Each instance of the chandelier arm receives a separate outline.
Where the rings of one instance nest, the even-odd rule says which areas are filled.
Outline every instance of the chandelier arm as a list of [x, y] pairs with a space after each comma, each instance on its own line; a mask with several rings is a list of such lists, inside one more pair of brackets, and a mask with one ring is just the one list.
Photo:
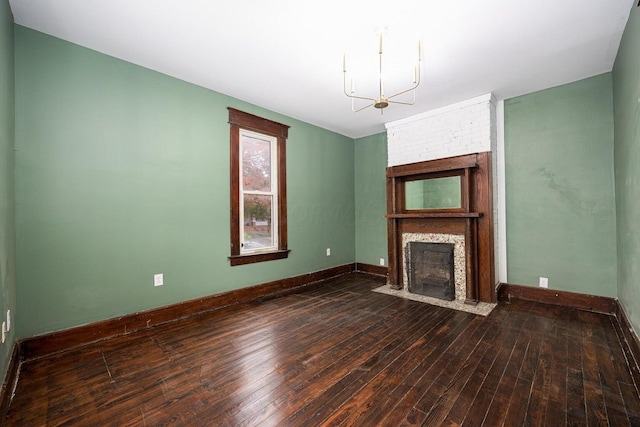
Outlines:
[[369, 104], [356, 110], [353, 109], [353, 102], [352, 105], [352, 111], [355, 112], [359, 112], [363, 110], [373, 106], [375, 104]]
[[375, 101], [376, 99], [377, 98], [361, 97], [363, 96], [350, 95], [345, 92], [345, 95], [350, 98], [355, 99], [360, 99], [364, 100]]
[[382, 63], [383, 47], [382, 49], [383, 43], [383, 33], [381, 30], [379, 37], [379, 98], [382, 99], [384, 98], [384, 88], [382, 78], [382, 73], [383, 67]]
[[374, 98], [359, 96], [351, 94], [348, 93], [346, 87], [346, 71], [344, 72], [343, 85], [343, 91], [346, 96], [350, 98], [360, 99], [372, 101], [375, 101], [376, 98]]
[[[393, 98], [411, 91], [414, 91], [417, 87], [417, 85], [413, 87], [397, 93], [388, 97], [387, 96], [387, 100], [391, 100]], [[414, 92], [414, 96], [415, 98], [415, 94]]]
[[415, 105], [415, 100], [412, 102], [408, 102], [392, 101], [390, 100], [387, 102], [395, 104], [408, 105]]
[[[417, 81], [413, 87], [407, 89], [390, 96], [386, 99], [390, 100], [390, 99], [408, 92], [413, 91], [420, 85], [420, 77], [418, 73]], [[414, 103], [415, 101], [415, 91], [414, 93]], [[398, 103], [400, 102], [395, 102]], [[411, 105], [413, 104], [408, 104]]]

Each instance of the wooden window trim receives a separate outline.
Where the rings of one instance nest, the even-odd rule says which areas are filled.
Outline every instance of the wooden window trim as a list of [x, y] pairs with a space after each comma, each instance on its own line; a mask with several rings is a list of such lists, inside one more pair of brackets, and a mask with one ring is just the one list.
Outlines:
[[[231, 216], [230, 221], [230, 244], [231, 252], [229, 259], [232, 266], [248, 264], [260, 262], [287, 258], [289, 253], [287, 238], [287, 217], [286, 176], [286, 142], [289, 126], [282, 124], [229, 107], [228, 106], [230, 130], [230, 197]], [[277, 210], [278, 220], [277, 232], [278, 246], [276, 250], [246, 254], [241, 254], [240, 223], [241, 219], [240, 204], [240, 129], [248, 130], [275, 137], [277, 141], [277, 180], [278, 202]]]

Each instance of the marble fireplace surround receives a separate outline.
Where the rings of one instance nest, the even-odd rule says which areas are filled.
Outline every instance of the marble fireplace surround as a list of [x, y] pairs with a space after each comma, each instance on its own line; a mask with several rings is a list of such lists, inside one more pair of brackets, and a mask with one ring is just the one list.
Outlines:
[[454, 271], [455, 293], [455, 300], [464, 303], [466, 296], [466, 272], [464, 235], [429, 233], [402, 233], [402, 249], [403, 283], [401, 288], [408, 291], [408, 282], [406, 251], [407, 245], [411, 242], [438, 243], [447, 243], [454, 244]]
[[405, 266], [403, 270], [403, 283], [401, 289], [392, 289], [389, 284], [374, 289], [375, 292], [396, 296], [415, 301], [422, 302], [438, 306], [467, 312], [478, 315], [485, 316], [489, 315], [496, 305], [495, 303], [478, 302], [476, 305], [470, 305], [465, 303], [466, 295], [466, 269], [465, 236], [458, 234], [424, 233], [403, 233], [402, 238], [402, 247], [406, 248], [409, 242], [448, 243], [454, 244], [454, 262], [455, 298], [452, 302], [432, 297], [417, 294], [409, 292], [406, 263], [406, 254], [403, 250], [402, 265]]

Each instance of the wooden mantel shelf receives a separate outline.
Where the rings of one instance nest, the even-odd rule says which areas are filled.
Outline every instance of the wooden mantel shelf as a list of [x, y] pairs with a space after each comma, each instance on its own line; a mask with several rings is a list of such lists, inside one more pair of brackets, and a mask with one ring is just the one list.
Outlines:
[[437, 212], [439, 213], [431, 212], [433, 213], [425, 212], [418, 212], [414, 213], [409, 213], [387, 214], [386, 213], [385, 218], [390, 219], [420, 218], [477, 218], [482, 217], [482, 213], [474, 212]]

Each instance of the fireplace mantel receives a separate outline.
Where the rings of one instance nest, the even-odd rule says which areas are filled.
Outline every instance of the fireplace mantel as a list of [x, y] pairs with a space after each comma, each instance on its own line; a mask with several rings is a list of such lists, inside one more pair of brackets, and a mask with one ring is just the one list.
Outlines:
[[[492, 180], [490, 152], [479, 153], [403, 165], [387, 167], [387, 210], [389, 265], [389, 284], [392, 289], [402, 289], [404, 285], [402, 255], [404, 250], [402, 235], [406, 233], [440, 233], [465, 235], [466, 281], [466, 290], [465, 303], [496, 302], [493, 240]], [[461, 185], [461, 207], [432, 209], [407, 209], [405, 197], [405, 184], [416, 179], [428, 179], [442, 177], [459, 176]]]

